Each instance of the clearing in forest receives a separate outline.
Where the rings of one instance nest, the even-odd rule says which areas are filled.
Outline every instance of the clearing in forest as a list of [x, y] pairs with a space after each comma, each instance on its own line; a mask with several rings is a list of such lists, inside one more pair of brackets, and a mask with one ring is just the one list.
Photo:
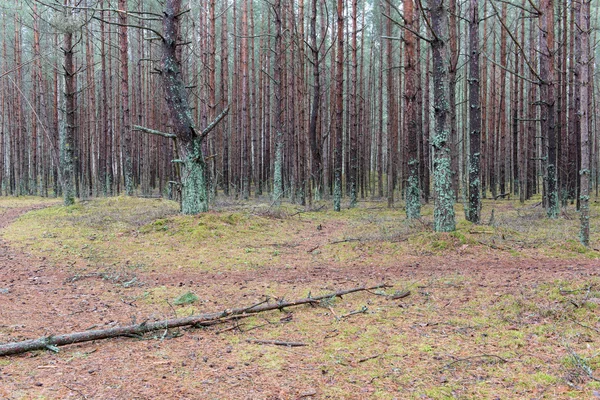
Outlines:
[[[388, 209], [380, 202], [361, 202], [357, 208], [335, 214], [326, 203], [314, 205], [312, 210], [286, 205], [276, 210], [261, 202], [218, 203], [211, 212], [195, 216], [178, 215], [178, 204], [164, 200], [117, 197], [62, 207], [45, 199], [0, 199], [0, 224], [4, 238], [0, 245], [0, 343], [56, 334], [156, 321], [253, 305], [269, 298], [271, 302], [286, 301], [359, 286], [386, 283], [390, 288], [323, 300], [316, 304], [268, 312], [211, 327], [164, 330], [140, 337], [111, 339], [61, 347], [59, 352], [41, 351], [0, 358], [0, 398], [15, 399], [128, 399], [135, 398], [228, 399], [299, 399], [592, 398], [600, 395], [600, 357], [596, 344], [600, 336], [600, 284], [598, 262], [598, 208], [592, 207], [591, 250], [577, 242], [578, 222], [576, 211], [568, 208], [558, 220], [550, 221], [534, 200], [523, 205], [505, 200], [484, 202], [483, 225], [473, 225], [460, 218], [455, 233], [432, 233], [432, 207], [423, 207], [421, 220], [407, 222], [403, 209]], [[275, 346], [270, 341], [302, 343], [301, 347]]]

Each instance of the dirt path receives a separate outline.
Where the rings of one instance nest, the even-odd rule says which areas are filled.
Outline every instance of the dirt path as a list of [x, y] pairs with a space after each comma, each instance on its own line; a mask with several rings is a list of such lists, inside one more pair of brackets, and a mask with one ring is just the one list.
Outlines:
[[[250, 360], [241, 361], [232, 345], [237, 339], [214, 334], [214, 330], [189, 330], [181, 337], [169, 340], [160, 337], [149, 340], [119, 339], [70, 346], [59, 353], [39, 352], [0, 359], [0, 398], [12, 399], [33, 398], [62, 399], [184, 399], [229, 398], [268, 399], [315, 398], [319, 386], [328, 384], [321, 370], [303, 371], [303, 378], [297, 378], [293, 369], [309, 368], [301, 352], [292, 353], [296, 361], [268, 374]], [[416, 282], [425, 285], [434, 278], [449, 276], [468, 278], [469, 286], [465, 291], [466, 298], [472, 289], [483, 287], [508, 293], [518, 291], [521, 286], [561, 279], [576, 279], [600, 274], [600, 269], [596, 262], [513, 258], [501, 259], [482, 251], [467, 255], [401, 259], [395, 267], [385, 268], [359, 263], [343, 268], [302, 263], [299, 256], [293, 268], [224, 273], [184, 272], [178, 273], [140, 272], [136, 278], [150, 286], [184, 287], [199, 294], [207, 312], [223, 309], [239, 304], [252, 304], [275, 283], [295, 294], [296, 287], [332, 288], [351, 287], [358, 283], [388, 281]], [[123, 287], [123, 277], [103, 276], [92, 270], [85, 272], [49, 265], [46, 261], [12, 249], [5, 241], [0, 240], [0, 343], [143, 320], [164, 318], [170, 309], [144, 302], [144, 286]], [[0, 216], [0, 228], [4, 227], [28, 209], [9, 209]], [[303, 246], [309, 249], [325, 239], [308, 239]]]

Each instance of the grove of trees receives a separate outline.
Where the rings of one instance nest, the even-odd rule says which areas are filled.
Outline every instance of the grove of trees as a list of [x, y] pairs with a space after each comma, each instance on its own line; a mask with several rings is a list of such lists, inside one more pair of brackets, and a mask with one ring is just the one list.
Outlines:
[[64, 196], [67, 205], [79, 198], [119, 194], [180, 198], [184, 214], [205, 212], [217, 194], [245, 199], [270, 195], [274, 205], [285, 199], [304, 205], [330, 198], [338, 211], [346, 197], [351, 208], [362, 198], [386, 198], [390, 208], [402, 200], [408, 218], [419, 218], [422, 203], [434, 202], [434, 230], [455, 230], [455, 203], [463, 203], [467, 219], [477, 224], [481, 218], [481, 198], [518, 197], [521, 202], [540, 194], [549, 219], [558, 217], [561, 207], [574, 202], [581, 211], [581, 242], [589, 243], [589, 201], [600, 185], [597, 90], [595, 65], [598, 7], [585, 0], [168, 0], [15, 0], [1, 2], [2, 22], [0, 78], [0, 188], [4, 195]]

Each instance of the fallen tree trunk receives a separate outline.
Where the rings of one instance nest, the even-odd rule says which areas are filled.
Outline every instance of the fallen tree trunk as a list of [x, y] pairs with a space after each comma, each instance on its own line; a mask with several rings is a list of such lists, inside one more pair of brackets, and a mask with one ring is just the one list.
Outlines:
[[0, 345], [0, 356], [14, 355], [31, 351], [47, 349], [53, 351], [58, 351], [59, 346], [124, 336], [140, 335], [154, 331], [185, 326], [192, 326], [196, 327], [213, 325], [220, 322], [224, 322], [236, 316], [242, 317], [248, 315], [306, 304], [313, 304], [321, 300], [357, 292], [384, 288], [390, 286], [383, 284], [371, 287], [360, 287], [334, 292], [320, 296], [303, 298], [292, 301], [280, 301], [276, 303], [263, 303], [243, 308], [227, 309], [220, 312], [207, 313], [186, 317], [153, 322], [147, 322], [125, 326], [50, 336], [29, 340], [4, 344]]

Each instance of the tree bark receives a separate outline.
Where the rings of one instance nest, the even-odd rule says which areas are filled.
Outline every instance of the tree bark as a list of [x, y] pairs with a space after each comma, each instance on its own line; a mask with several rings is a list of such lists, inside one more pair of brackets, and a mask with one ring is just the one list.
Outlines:
[[420, 218], [421, 200], [419, 177], [418, 130], [420, 123], [418, 119], [419, 115], [417, 108], [419, 104], [417, 100], [417, 81], [418, 77], [417, 72], [418, 65], [417, 64], [416, 47], [419, 45], [416, 36], [411, 31], [416, 31], [415, 26], [415, 20], [418, 16], [413, 0], [404, 0], [404, 16], [407, 29], [404, 33], [405, 51], [405, 58], [404, 62], [405, 68], [405, 122], [404, 126], [407, 143], [408, 186], [406, 192], [406, 214], [408, 219], [415, 219]]
[[542, 79], [541, 85], [542, 121], [541, 125], [542, 129], [541, 135], [546, 139], [547, 152], [546, 167], [546, 186], [547, 216], [552, 219], [558, 217], [558, 191], [557, 187], [556, 150], [555, 91], [555, 73], [553, 52], [554, 50], [554, 9], [552, 0], [540, 0], [539, 7], [542, 13], [540, 17], [540, 76]]
[[335, 103], [336, 125], [334, 164], [334, 185], [333, 202], [335, 211], [341, 211], [342, 184], [342, 167], [343, 157], [342, 153], [343, 149], [343, 108], [344, 88], [343, 90], [344, 76], [344, 16], [343, 14], [344, 0], [337, 0], [337, 49], [336, 72], [336, 99]]
[[321, 200], [323, 192], [323, 171], [322, 162], [321, 145], [318, 134], [321, 90], [320, 65], [320, 46], [317, 40], [316, 24], [317, 16], [317, 0], [312, 0], [311, 4], [312, 10], [310, 21], [310, 36], [313, 71], [313, 95], [310, 118], [309, 129], [309, 138], [312, 155], [312, 185], [314, 188], [314, 200]]
[[183, 81], [180, 61], [177, 56], [181, 13], [181, 0], [167, 0], [163, 20], [163, 33], [161, 66], [162, 65], [161, 77], [166, 96], [166, 100], [177, 141], [180, 147], [181, 161], [183, 166], [182, 179], [182, 200], [181, 211], [185, 214], [197, 214], [208, 210], [208, 195], [205, 177], [205, 162], [202, 147], [203, 137], [198, 133], [192, 117], [192, 110], [188, 99], [187, 90]]
[[349, 137], [350, 141], [349, 156], [349, 167], [348, 174], [349, 186], [350, 208], [355, 207], [357, 203], [358, 165], [358, 130], [363, 128], [358, 126], [358, 85], [357, 81], [358, 77], [358, 64], [357, 53], [358, 49], [357, 36], [358, 0], [352, 0], [352, 32], [351, 55], [352, 59], [351, 70], [351, 93], [349, 106], [350, 110], [350, 128]]
[[60, 112], [61, 117], [59, 119], [60, 146], [62, 155], [61, 160], [62, 167], [63, 199], [64, 205], [67, 206], [74, 204], [75, 200], [74, 179], [74, 151], [75, 145], [74, 141], [76, 126], [75, 116], [76, 108], [75, 102], [76, 84], [75, 78], [76, 74], [73, 58], [74, 52], [73, 35], [73, 31], [66, 31], [63, 36], [63, 43], [62, 47], [64, 56], [64, 108], [60, 107], [65, 111]]
[[589, 93], [590, 83], [589, 64], [592, 62], [590, 48], [590, 6], [591, 0], [581, 0], [581, 10], [579, 23], [581, 50], [581, 57], [579, 57], [579, 65], [581, 88], [581, 105], [579, 114], [580, 118], [579, 122], [581, 131], [581, 168], [579, 172], [580, 176], [580, 240], [584, 246], [589, 246], [590, 238], [590, 208], [589, 204], [590, 198], [590, 178], [591, 174], [590, 155], [590, 138], [589, 115], [591, 111], [589, 107]]
[[470, 105], [469, 110], [469, 202], [466, 216], [469, 221], [476, 224], [480, 222], [481, 204], [480, 185], [481, 187], [480, 173], [481, 119], [480, 86], [479, 53], [479, 19], [478, 0], [470, 0], [469, 37], [469, 50], [470, 55], [469, 64], [469, 101]]
[[[130, 109], [129, 80], [128, 39], [127, 14], [124, 12], [119, 12], [119, 37], [121, 88], [121, 139], [123, 142], [123, 152], [124, 158], [123, 173], [124, 177], [125, 191], [128, 196], [133, 196], [133, 180], [132, 150], [131, 129], [131, 116]], [[127, 0], [119, 0], [119, 10], [128, 10], [127, 4]]]
[[[395, 75], [393, 66], [394, 60], [394, 53], [392, 40], [387, 39], [387, 66], [386, 70], [388, 105], [387, 128], [388, 126], [387, 139], [387, 198], [388, 208], [392, 208], [394, 204], [394, 193], [396, 185], [397, 170], [398, 138], [398, 131], [399, 129], [397, 89]], [[389, 38], [393, 36], [393, 29], [392, 20], [386, 19], [386, 34]], [[386, 14], [391, 15], [391, 6], [388, 1]]]
[[275, 0], [274, 6], [275, 24], [275, 62], [274, 69], [275, 117], [275, 154], [273, 180], [273, 204], [280, 205], [283, 194], [283, 158], [284, 144], [283, 107], [282, 103], [284, 96], [284, 89], [282, 84], [283, 74], [284, 48], [282, 34], [282, 11], [281, 0]]
[[448, 38], [449, 33], [448, 12], [443, 0], [429, 0], [431, 25], [433, 37], [431, 44], [432, 48], [433, 69], [435, 129], [431, 138], [431, 143], [433, 151], [433, 176], [435, 197], [434, 210], [434, 229], [438, 232], [447, 232], [455, 230], [454, 195], [452, 189], [452, 182], [450, 136], [451, 130], [450, 123], [449, 82], [448, 73], [449, 69]]

